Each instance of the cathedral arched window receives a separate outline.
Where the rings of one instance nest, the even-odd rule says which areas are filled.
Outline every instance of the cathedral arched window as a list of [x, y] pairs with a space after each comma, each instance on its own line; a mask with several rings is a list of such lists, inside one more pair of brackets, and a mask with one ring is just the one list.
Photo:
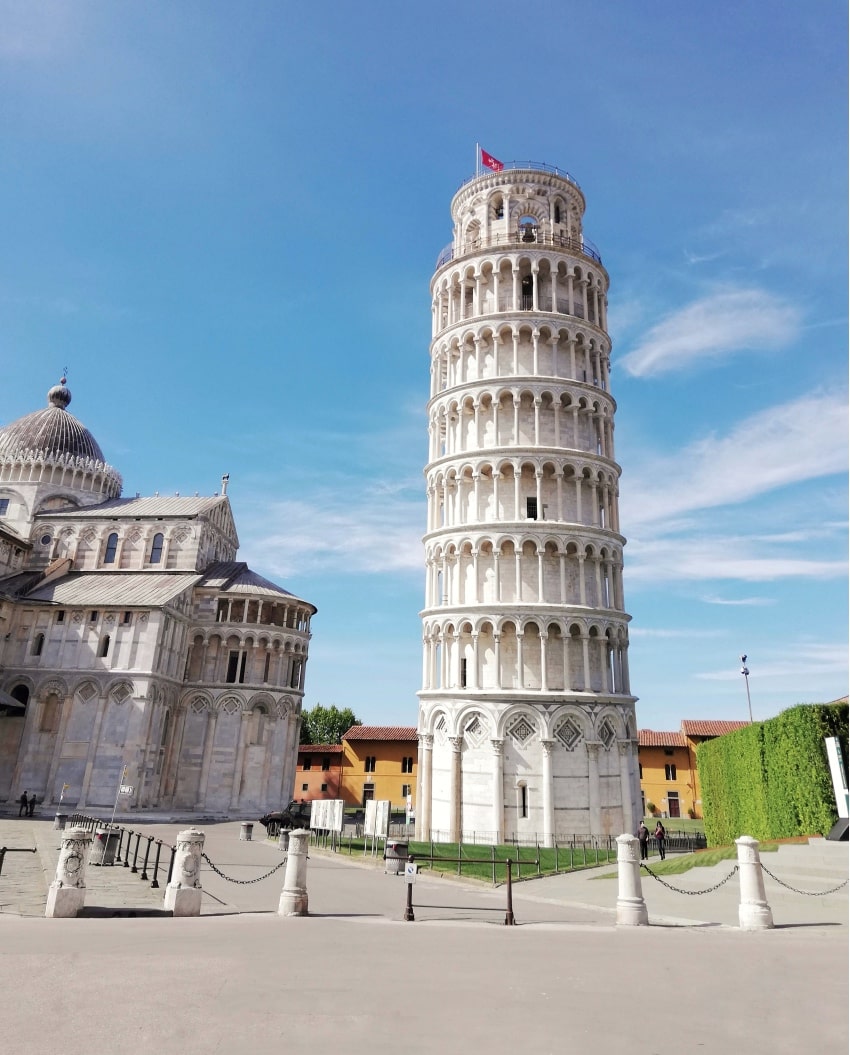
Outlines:
[[161, 562], [164, 540], [163, 533], [159, 532], [154, 535], [151, 548], [149, 562], [153, 564]]
[[110, 635], [104, 635], [101, 640], [98, 652], [99, 658], [105, 658], [108, 654], [110, 643]]
[[54, 732], [58, 729], [60, 701], [56, 692], [48, 694], [45, 700], [43, 708], [39, 727], [41, 732]]
[[118, 544], [118, 535], [116, 532], [112, 532], [108, 537], [104, 557], [104, 564], [111, 564], [115, 562]]
[[5, 708], [0, 705], [0, 715], [5, 715], [11, 717], [18, 717], [23, 715], [29, 701], [30, 691], [26, 685], [18, 684], [11, 690], [10, 695], [13, 700], [22, 705], [22, 708], [12, 707]]
[[43, 649], [45, 637], [43, 633], [39, 633], [34, 637], [31, 653], [34, 656], [41, 656]]

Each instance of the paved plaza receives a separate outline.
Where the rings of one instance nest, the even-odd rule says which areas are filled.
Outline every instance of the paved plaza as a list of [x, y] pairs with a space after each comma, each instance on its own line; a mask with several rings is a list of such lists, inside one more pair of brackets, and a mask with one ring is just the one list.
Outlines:
[[[515, 927], [505, 927], [505, 887], [420, 876], [414, 887], [415, 922], [403, 922], [404, 878], [385, 874], [380, 861], [311, 849], [308, 866], [309, 918], [284, 918], [276, 915], [284, 869], [257, 883], [229, 883], [204, 865], [201, 918], [159, 916], [164, 885], [158, 891], [121, 866], [87, 869], [87, 918], [46, 920], [42, 915], [61, 840], [48, 820], [0, 819], [0, 847], [36, 847], [37, 853], [8, 854], [0, 881], [0, 977], [4, 1034], [10, 1050], [28, 1055], [74, 1055], [104, 1050], [167, 1054], [308, 1052], [328, 1046], [347, 1053], [530, 1052], [542, 1055], [580, 1049], [647, 1055], [687, 1052], [838, 1053], [847, 1052], [848, 891], [810, 898], [765, 878], [776, 929], [748, 934], [737, 929], [737, 877], [710, 894], [688, 896], [643, 876], [650, 927], [615, 927], [616, 880], [601, 878], [611, 867], [514, 884]], [[827, 890], [847, 875], [847, 845], [820, 842], [764, 855], [764, 863], [777, 878], [802, 891]], [[274, 843], [239, 841], [239, 823], [205, 824], [207, 855], [225, 875], [245, 881], [262, 875], [282, 862]], [[733, 861], [698, 870], [668, 880], [681, 889], [706, 889], [728, 874]], [[146, 825], [145, 832], [171, 843], [183, 824]]]

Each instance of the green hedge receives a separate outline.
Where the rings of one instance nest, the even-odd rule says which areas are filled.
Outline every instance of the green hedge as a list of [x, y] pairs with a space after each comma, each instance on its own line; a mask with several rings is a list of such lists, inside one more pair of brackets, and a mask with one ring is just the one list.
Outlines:
[[846, 743], [848, 735], [848, 704], [798, 705], [767, 721], [754, 724], [697, 746], [697, 762], [708, 846], [727, 845], [744, 833], [761, 839], [828, 833], [837, 818], [834, 795], [824, 744], [825, 736], [838, 736]]

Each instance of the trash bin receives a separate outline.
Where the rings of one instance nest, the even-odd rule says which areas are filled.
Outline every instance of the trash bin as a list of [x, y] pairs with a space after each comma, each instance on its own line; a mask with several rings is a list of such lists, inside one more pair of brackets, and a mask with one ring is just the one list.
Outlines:
[[282, 829], [279, 834], [278, 843], [279, 849], [283, 852], [288, 852], [290, 833], [289, 829]]
[[53, 830], [64, 830], [67, 823], [68, 815], [64, 813], [55, 813]]
[[102, 866], [111, 866], [115, 864], [115, 859], [121, 836], [118, 830], [103, 828], [96, 828], [88, 864]]
[[253, 823], [249, 822], [242, 822], [240, 830], [240, 841], [252, 841]]
[[389, 874], [399, 875], [403, 875], [405, 870], [405, 865], [408, 855], [408, 849], [409, 845], [407, 841], [390, 840], [388, 839], [386, 843], [384, 855], [385, 865], [385, 872]]

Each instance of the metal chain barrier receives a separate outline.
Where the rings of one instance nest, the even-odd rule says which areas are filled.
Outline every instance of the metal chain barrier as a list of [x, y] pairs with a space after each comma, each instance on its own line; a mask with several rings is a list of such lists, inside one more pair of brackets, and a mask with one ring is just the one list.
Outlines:
[[720, 888], [739, 871], [737, 863], [727, 876], [714, 885], [705, 889], [695, 890], [689, 890], [676, 887], [662, 879], [659, 875], [655, 874], [646, 864], [642, 863], [642, 866], [650, 876], [662, 885], [675, 892], [688, 895], [701, 895], [710, 893]]
[[200, 854], [213, 871], [218, 874], [221, 878], [229, 882], [240, 885], [248, 885], [257, 883], [267, 878], [275, 873], [287, 863], [286, 858], [265, 874], [253, 879], [243, 880], [233, 878], [226, 875], [210, 860], [206, 853]]
[[847, 885], [849, 880], [845, 879], [843, 882], [832, 888], [820, 891], [805, 891], [792, 886], [777, 877], [761, 862], [762, 870], [772, 879], [787, 889], [799, 894], [806, 896], [822, 896], [837, 892]]

